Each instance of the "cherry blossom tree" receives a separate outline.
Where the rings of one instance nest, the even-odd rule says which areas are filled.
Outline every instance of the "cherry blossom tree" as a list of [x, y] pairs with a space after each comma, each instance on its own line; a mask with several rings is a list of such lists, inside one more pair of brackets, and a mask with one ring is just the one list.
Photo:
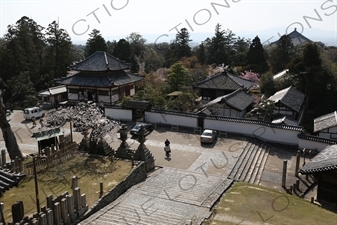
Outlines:
[[259, 82], [259, 76], [261, 76], [257, 73], [255, 73], [250, 70], [251, 71], [246, 71], [243, 73], [241, 73], [241, 77], [243, 78], [254, 82], [257, 83]]
[[114, 139], [115, 135], [118, 131], [120, 127], [119, 123], [110, 119], [106, 117], [95, 103], [90, 104], [86, 103], [79, 103], [78, 105], [58, 110], [48, 115], [46, 119], [47, 127], [59, 127], [63, 126], [67, 122], [72, 121], [78, 130], [82, 131], [82, 134], [84, 134], [84, 138], [88, 138], [86, 137], [89, 136], [89, 152], [95, 152], [95, 147], [97, 146], [98, 142], [103, 140], [108, 137]]

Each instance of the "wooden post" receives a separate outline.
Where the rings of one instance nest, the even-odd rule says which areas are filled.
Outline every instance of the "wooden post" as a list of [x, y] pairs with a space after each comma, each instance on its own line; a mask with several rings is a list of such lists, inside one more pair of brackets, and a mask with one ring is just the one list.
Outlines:
[[296, 161], [295, 174], [296, 178], [298, 175], [300, 161], [300, 151], [298, 151], [296, 157]]
[[286, 187], [286, 183], [287, 169], [287, 160], [284, 160], [283, 165], [282, 181], [282, 187]]

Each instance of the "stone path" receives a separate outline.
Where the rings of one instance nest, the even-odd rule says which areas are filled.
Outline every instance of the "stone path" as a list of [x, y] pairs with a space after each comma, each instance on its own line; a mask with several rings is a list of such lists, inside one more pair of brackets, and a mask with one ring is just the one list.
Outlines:
[[[170, 147], [175, 150], [171, 161], [165, 161], [159, 155], [163, 155], [162, 148], [162, 143], [155, 140], [150, 140], [145, 143], [154, 155], [158, 155], [160, 159], [155, 161], [160, 167], [163, 163], [166, 166], [149, 175], [147, 180], [133, 187], [118, 199], [90, 217], [80, 223], [81, 225], [92, 224], [177, 224], [185, 225], [186, 224], [201, 224], [203, 220], [211, 215], [211, 210], [215, 203], [219, 198], [230, 186], [234, 180], [227, 178], [237, 164], [237, 160], [247, 153], [247, 141], [237, 141], [233, 142], [228, 140], [219, 140], [219, 145], [212, 148], [205, 148], [194, 145], [186, 146], [176, 143]], [[182, 166], [177, 158], [184, 155], [185, 162]], [[134, 140], [130, 139], [127, 141], [131, 145], [135, 144]], [[191, 156], [192, 160], [188, 160], [187, 156]], [[249, 147], [254, 144], [249, 143]], [[240, 165], [245, 164], [242, 161]]]

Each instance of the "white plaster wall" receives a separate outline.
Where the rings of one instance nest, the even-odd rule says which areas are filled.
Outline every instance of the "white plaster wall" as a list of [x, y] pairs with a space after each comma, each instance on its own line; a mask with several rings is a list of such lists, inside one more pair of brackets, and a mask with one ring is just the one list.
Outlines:
[[133, 96], [135, 93], [135, 89], [133, 88], [131, 89], [130, 90], [130, 96]]
[[236, 133], [240, 133], [251, 136], [256, 137], [263, 139], [267, 141], [275, 142], [292, 145], [298, 145], [298, 139], [297, 135], [301, 132], [283, 129], [273, 128], [267, 126], [256, 124], [245, 123], [235, 122], [216, 120], [204, 119], [204, 128], [224, 131]]
[[116, 95], [112, 95], [111, 98], [112, 103], [116, 102], [117, 100], [118, 102], [118, 94]]
[[322, 150], [326, 147], [330, 145], [329, 144], [320, 142], [313, 141], [305, 139], [300, 139], [299, 137], [298, 142], [299, 148], [304, 148], [308, 149], [321, 151]]
[[330, 133], [319, 133], [319, 137], [326, 138], [330, 138]]
[[152, 112], [148, 112], [146, 111], [145, 113], [147, 121], [153, 123], [158, 123], [167, 124], [184, 126], [191, 127], [197, 127], [197, 118], [189, 117], [185, 116], [173, 115], [161, 113]]
[[127, 121], [132, 121], [132, 110], [123, 109], [109, 108], [105, 108], [105, 115], [110, 117], [114, 119], [117, 119]]
[[98, 95], [98, 102], [102, 100], [103, 102], [110, 103], [110, 96], [106, 96]]
[[78, 100], [78, 94], [76, 93], [68, 93], [68, 99], [71, 100]]

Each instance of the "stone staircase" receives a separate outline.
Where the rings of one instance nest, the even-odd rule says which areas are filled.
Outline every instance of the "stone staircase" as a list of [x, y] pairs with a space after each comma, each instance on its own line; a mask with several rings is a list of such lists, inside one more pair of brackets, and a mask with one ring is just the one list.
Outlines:
[[113, 213], [108, 212], [103, 215], [99, 217], [95, 220], [96, 224], [112, 225], [121, 224], [130, 224], [145, 225], [162, 224], [164, 223], [170, 225], [178, 225], [176, 224], [186, 225], [184, 216], [170, 212], [170, 210], [164, 210], [156, 208], [147, 208], [150, 206], [143, 207], [144, 209], [136, 205], [129, 203], [117, 204], [113, 209]]
[[269, 153], [270, 149], [265, 143], [255, 140], [248, 141], [236, 163], [229, 175], [228, 178], [233, 180], [238, 181], [246, 182], [254, 184], [259, 184], [261, 179], [262, 173], [264, 169]]
[[8, 169], [1, 168], [0, 171], [0, 193], [3, 193], [12, 188], [15, 186], [18, 186], [18, 184], [25, 176], [24, 174], [16, 173]]

